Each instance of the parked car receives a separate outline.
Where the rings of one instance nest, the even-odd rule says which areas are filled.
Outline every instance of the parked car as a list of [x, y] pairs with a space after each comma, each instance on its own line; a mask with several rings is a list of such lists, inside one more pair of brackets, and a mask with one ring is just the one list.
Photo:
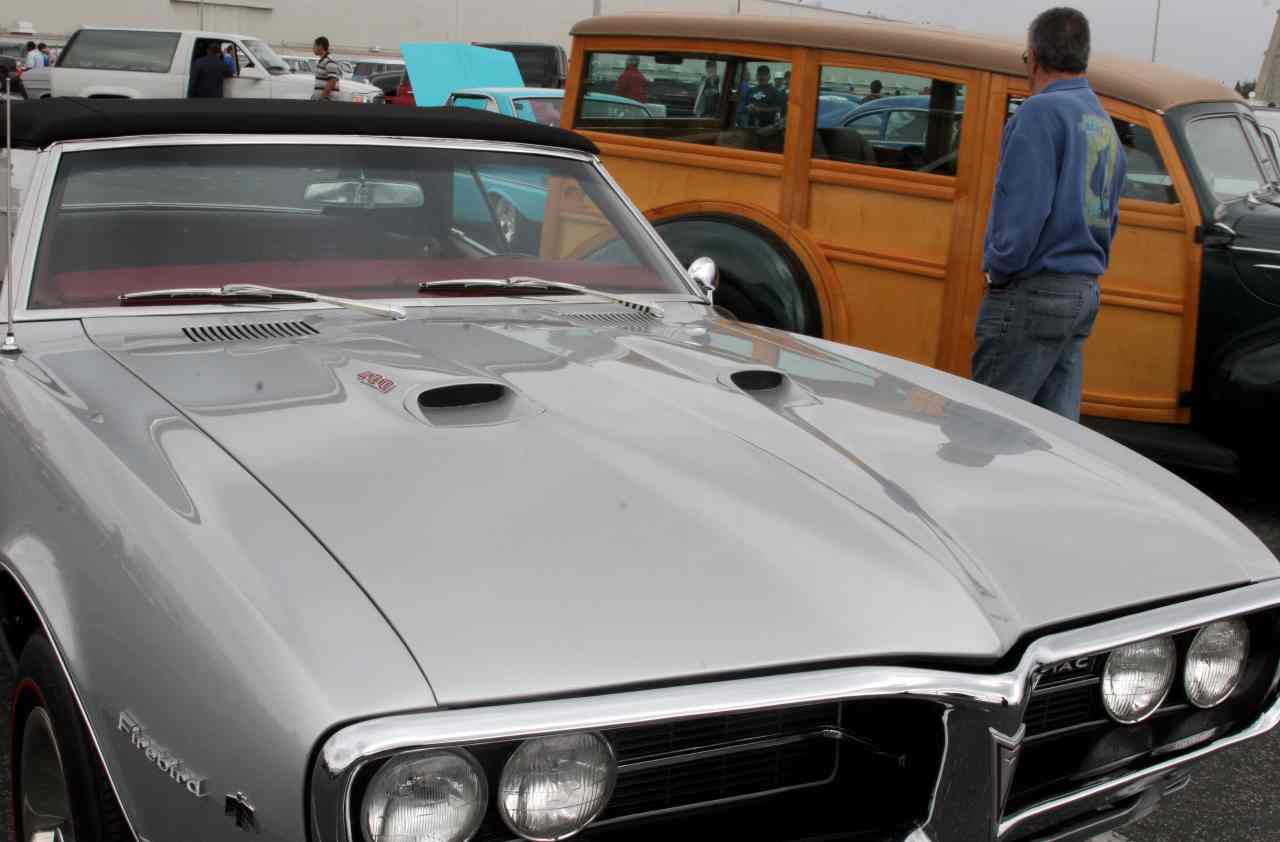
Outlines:
[[[126, 98], [168, 98], [185, 96], [191, 65], [212, 41], [223, 49], [234, 44], [237, 64], [235, 76], [226, 80], [223, 94], [229, 98], [284, 99], [308, 99], [314, 94], [315, 76], [296, 73], [262, 40], [249, 36], [203, 31], [169, 31], [117, 28], [85, 28], [72, 35], [57, 66], [50, 69], [51, 90], [55, 97]], [[343, 80], [338, 91], [338, 100], [361, 103], [381, 103], [382, 93], [374, 86]]]
[[393, 71], [403, 71], [406, 63], [400, 59], [360, 59], [352, 61], [351, 78], [358, 82], [368, 82], [373, 76]]
[[289, 68], [291, 73], [314, 75], [316, 67], [316, 59], [314, 56], [308, 57], [289, 55], [283, 55], [281, 58]]
[[[715, 264], [680, 265], [604, 171], [592, 141], [561, 129], [463, 109], [372, 109], [312, 102], [52, 100], [16, 104], [13, 139], [36, 159], [16, 233], [14, 352], [0, 356], [0, 610], [0, 648], [15, 661], [11, 779], [17, 839], [290, 840], [396, 842], [532, 839], [884, 839], [947, 842], [1082, 841], [1147, 813], [1205, 756], [1270, 730], [1280, 718], [1280, 565], [1251, 531], [1180, 479], [1099, 435], [1010, 396], [898, 358], [730, 319], [714, 307]], [[495, 216], [470, 218], [484, 178], [514, 173], [547, 189], [534, 252], [507, 247]]]
[[376, 74], [368, 81], [383, 92], [385, 104], [411, 107], [416, 106], [411, 79], [406, 69], [403, 68]]
[[[709, 254], [722, 268], [721, 304], [747, 320], [863, 346], [963, 375], [969, 374], [977, 312], [986, 288], [979, 261], [1004, 121], [1029, 93], [1020, 44], [882, 21], [825, 22], [820, 30], [801, 20], [731, 16], [616, 15], [592, 18], [577, 24], [566, 122], [604, 144], [606, 163], [682, 260]], [[1280, 410], [1280, 274], [1267, 269], [1280, 251], [1280, 209], [1273, 200], [1274, 168], [1252, 110], [1223, 85], [1158, 65], [1099, 55], [1090, 63], [1090, 81], [1121, 133], [1131, 162], [1110, 271], [1102, 280], [1102, 309], [1086, 351], [1083, 412], [1087, 423], [1163, 461], [1268, 477], [1280, 458], [1273, 442]], [[609, 85], [632, 55], [655, 74], [692, 80], [711, 59], [724, 69], [720, 114], [628, 123], [595, 119], [575, 108], [579, 93]], [[815, 122], [813, 104], [796, 98], [873, 89], [922, 98], [934, 115], [915, 156], [882, 141], [866, 154], [864, 138]], [[816, 62], [816, 83], [792, 88], [784, 125], [742, 126], [736, 120], [742, 88], [764, 65], [774, 79], [798, 61]], [[966, 119], [955, 114], [963, 99]]]
[[563, 88], [568, 74], [568, 58], [564, 48], [556, 44], [512, 42], [473, 42], [474, 46], [500, 50], [511, 53], [515, 59], [526, 86], [537, 88]]
[[[906, 95], [879, 98], [859, 105], [833, 124], [839, 133], [855, 132], [868, 141], [870, 155], [856, 159], [856, 163], [889, 164], [910, 170], [954, 175], [964, 108], [964, 98], [958, 98], [945, 110], [932, 109], [931, 97]], [[931, 134], [937, 134], [939, 120], [946, 121], [951, 137], [950, 153], [924, 161]], [[836, 132], [820, 132], [818, 137], [829, 143]], [[829, 128], [820, 115], [818, 129]], [[833, 160], [848, 160], [832, 153]]]

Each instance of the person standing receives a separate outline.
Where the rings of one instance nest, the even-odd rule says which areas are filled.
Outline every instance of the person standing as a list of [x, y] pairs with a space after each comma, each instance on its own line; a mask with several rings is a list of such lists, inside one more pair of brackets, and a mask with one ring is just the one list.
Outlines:
[[648, 102], [648, 82], [639, 69], [639, 56], [630, 56], [626, 61], [625, 69], [618, 79], [616, 86], [616, 95], [628, 98], [643, 103]]
[[1029, 27], [1027, 48], [1023, 55], [1032, 93], [1006, 124], [992, 207], [986, 234], [983, 267], [989, 281], [976, 328], [977, 345], [972, 364], [974, 380], [1033, 402], [1067, 418], [1079, 420], [1083, 375], [1083, 347], [1097, 316], [1100, 298], [1098, 278], [1106, 271], [1118, 221], [1118, 205], [1126, 174], [1126, 163], [1119, 136], [1086, 79], [1091, 37], [1087, 18], [1076, 9], [1057, 7], [1038, 15]]
[[234, 52], [236, 48], [233, 44], [226, 44], [222, 54], [223, 60], [232, 76], [236, 75], [237, 67], [236, 59]]
[[718, 115], [721, 95], [721, 82], [718, 72], [718, 66], [716, 60], [706, 60], [705, 65], [705, 74], [697, 92], [693, 112], [693, 117], [714, 117]]
[[187, 93], [188, 98], [222, 98], [225, 79], [233, 75], [226, 65], [216, 42], [207, 42], [205, 55], [194, 62], [191, 68]]
[[44, 66], [44, 57], [39, 51], [35, 42], [30, 41], [25, 44], [25, 54], [23, 64], [23, 70], [29, 70]]
[[41, 67], [49, 67], [53, 65], [48, 45], [42, 42], [37, 45], [37, 51], [41, 54]]
[[761, 64], [757, 69], [756, 84], [749, 94], [747, 109], [747, 122], [749, 128], [761, 128], [771, 126], [779, 121], [786, 99], [772, 83], [772, 76], [770, 66]]
[[312, 99], [323, 101], [336, 101], [341, 75], [341, 70], [339, 64], [329, 53], [330, 43], [326, 36], [320, 36], [315, 39], [313, 51], [317, 58], [315, 74], [315, 84]]

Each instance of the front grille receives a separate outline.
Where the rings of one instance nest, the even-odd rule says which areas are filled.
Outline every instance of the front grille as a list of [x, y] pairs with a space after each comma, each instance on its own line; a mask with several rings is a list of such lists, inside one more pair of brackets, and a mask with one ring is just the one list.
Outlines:
[[[653, 839], [735, 837], [770, 842], [823, 838], [871, 838], [862, 834], [915, 826], [926, 814], [942, 755], [941, 707], [928, 703], [879, 700], [818, 704], [617, 728], [605, 731], [620, 764], [614, 792], [603, 814], [579, 838], [584, 842], [648, 842]], [[509, 743], [473, 749], [490, 780], [496, 780], [516, 744]], [[474, 842], [508, 842], [515, 837], [492, 810]], [[854, 792], [864, 806], [851, 814], [846, 807]]]
[[1073, 728], [1104, 720], [1106, 716], [1102, 707], [1097, 678], [1087, 678], [1070, 683], [1043, 689], [1039, 688], [1032, 694], [1024, 720], [1027, 738], [1032, 739], [1046, 737]]
[[613, 730], [606, 733], [620, 764], [651, 756], [688, 751], [716, 745], [794, 734], [814, 733], [825, 727], [836, 727], [839, 723], [839, 705], [829, 704], [711, 717]]
[[613, 797], [600, 821], [699, 804], [703, 804], [823, 783], [835, 775], [839, 746], [834, 740], [814, 738], [780, 746], [691, 760], [676, 764], [631, 771], [622, 767]]

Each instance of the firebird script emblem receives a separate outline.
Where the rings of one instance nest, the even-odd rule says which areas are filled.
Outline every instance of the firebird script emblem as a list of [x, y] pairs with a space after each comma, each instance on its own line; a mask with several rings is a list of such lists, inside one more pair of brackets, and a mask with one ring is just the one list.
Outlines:
[[207, 781], [189, 768], [179, 759], [173, 756], [168, 750], [154, 742], [134, 717], [125, 711], [119, 715], [118, 730], [128, 735], [133, 746], [144, 753], [145, 757], [162, 772], [181, 785], [191, 794], [202, 798], [207, 796]]
[[365, 371], [360, 373], [357, 377], [359, 381], [385, 394], [391, 392], [397, 385], [395, 381], [378, 373], [370, 371]]

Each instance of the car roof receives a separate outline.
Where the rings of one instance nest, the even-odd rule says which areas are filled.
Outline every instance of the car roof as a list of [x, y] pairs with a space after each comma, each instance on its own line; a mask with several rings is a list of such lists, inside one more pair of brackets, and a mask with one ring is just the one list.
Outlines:
[[392, 108], [350, 103], [327, 103], [304, 100], [209, 99], [88, 99], [59, 97], [13, 103], [13, 143], [16, 148], [42, 149], [56, 142], [150, 135], [214, 134], [247, 135], [337, 135], [439, 138], [532, 144], [594, 154], [598, 151], [590, 139], [570, 131], [472, 109], [442, 108]]
[[[990, 71], [1016, 77], [1026, 76], [1021, 58], [1025, 45], [1018, 41], [940, 28], [865, 18], [838, 21], [827, 17], [821, 19], [735, 15], [697, 15], [671, 13], [610, 15], [590, 18], [577, 23], [571, 31], [574, 36], [623, 36], [687, 39], [704, 43], [690, 46], [705, 53], [705, 41], [744, 41], [861, 53]], [[1162, 65], [1110, 56], [1096, 55], [1090, 60], [1089, 81], [1097, 93], [1159, 112], [1189, 103], [1215, 101], [1243, 102], [1235, 92], [1217, 82]]]

